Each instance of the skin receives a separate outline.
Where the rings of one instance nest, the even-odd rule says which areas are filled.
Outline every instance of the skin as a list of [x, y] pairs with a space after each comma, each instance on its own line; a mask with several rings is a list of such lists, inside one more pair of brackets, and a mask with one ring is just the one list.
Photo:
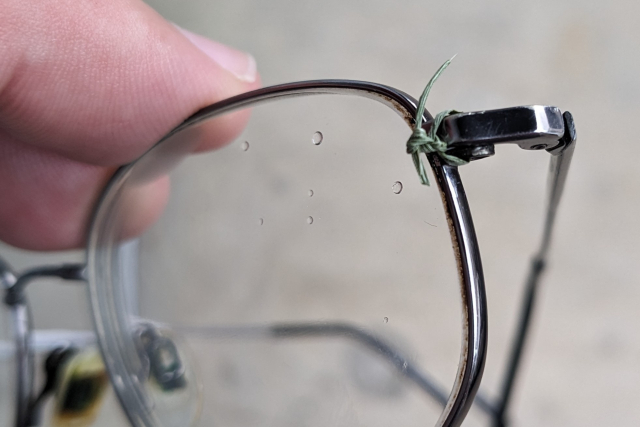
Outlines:
[[[225, 98], [257, 88], [260, 84], [253, 57], [180, 29], [167, 21], [142, 2], [133, 0], [0, 0], [0, 139], [0, 239], [13, 246], [36, 250], [57, 250], [83, 246], [92, 208], [106, 182], [118, 166], [136, 159], [165, 134], [198, 109]], [[162, 177], [140, 189], [131, 213], [134, 219], [129, 234], [139, 233], [159, 215], [166, 201], [169, 189], [168, 177]], [[209, 125], [199, 150], [214, 149], [230, 141], [240, 133], [247, 119], [246, 114], [238, 113], [218, 119]]]

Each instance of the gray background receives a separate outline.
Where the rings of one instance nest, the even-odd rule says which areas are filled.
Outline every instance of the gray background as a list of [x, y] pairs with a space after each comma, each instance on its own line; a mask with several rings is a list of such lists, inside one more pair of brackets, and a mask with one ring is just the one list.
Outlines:
[[[636, 163], [639, 151], [631, 134], [639, 109], [640, 92], [637, 18], [640, 7], [636, 2], [572, 2], [456, 1], [440, 2], [397, 1], [249, 2], [164, 1], [150, 2], [162, 15], [184, 27], [254, 54], [264, 85], [315, 78], [348, 78], [385, 83], [417, 96], [435, 69], [454, 53], [459, 55], [438, 84], [427, 106], [433, 111], [450, 108], [469, 111], [525, 104], [551, 104], [573, 112], [580, 138], [559, 218], [551, 265], [540, 300], [539, 312], [514, 405], [516, 425], [638, 425], [640, 410], [636, 403], [640, 393], [638, 314], [638, 227], [640, 178]], [[490, 355], [485, 378], [489, 389], [495, 388], [497, 373], [504, 360], [504, 344], [511, 331], [525, 266], [540, 227], [546, 158], [502, 147], [495, 157], [461, 169], [470, 200], [483, 253], [490, 308]], [[79, 329], [90, 324], [83, 291], [55, 284], [39, 286], [33, 293], [36, 324]], [[2, 246], [2, 255], [17, 268], [60, 259], [83, 259], [80, 253], [45, 255], [25, 253]]]

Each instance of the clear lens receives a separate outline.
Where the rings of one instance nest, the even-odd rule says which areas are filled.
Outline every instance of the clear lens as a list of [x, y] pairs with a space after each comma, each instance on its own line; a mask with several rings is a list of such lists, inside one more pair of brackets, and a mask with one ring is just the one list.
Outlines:
[[[421, 426], [435, 423], [442, 408], [425, 390], [424, 376], [437, 380], [447, 395], [455, 378], [460, 344], [459, 286], [447, 223], [436, 186], [422, 187], [404, 144], [411, 131], [403, 120], [387, 107], [365, 99], [340, 96], [316, 96], [278, 101], [253, 108], [249, 127], [234, 143], [213, 152], [185, 157], [195, 147], [193, 142], [207, 136], [205, 123], [189, 128], [163, 142], [114, 182], [104, 198], [94, 224], [89, 251], [90, 285], [98, 333], [115, 388], [131, 420], [142, 425], [171, 426], [322, 425]], [[134, 249], [121, 241], [139, 187], [171, 170], [171, 199], [160, 220], [142, 236]]]

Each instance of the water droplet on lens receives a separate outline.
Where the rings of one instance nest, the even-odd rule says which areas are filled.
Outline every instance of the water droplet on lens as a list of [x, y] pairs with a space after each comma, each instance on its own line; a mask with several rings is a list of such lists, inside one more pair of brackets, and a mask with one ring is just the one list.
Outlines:
[[393, 190], [394, 194], [399, 194], [401, 193], [403, 189], [403, 185], [400, 181], [396, 181], [393, 185], [392, 188], [392, 192]]
[[310, 189], [308, 192], [308, 196], [311, 197], [314, 195], [314, 191]]
[[263, 226], [262, 225], [264, 224], [264, 220], [263, 218], [259, 218], [259, 222], [258, 220], [259, 225]]
[[388, 323], [389, 319], [388, 317], [384, 317], [384, 323]]
[[250, 145], [248, 141], [244, 141], [241, 146], [243, 151], [248, 151], [248, 150], [250, 147]]
[[314, 145], [319, 145], [322, 143], [323, 139], [323, 135], [319, 130], [312, 135], [312, 141]]
[[314, 220], [312, 216], [310, 216], [307, 218], [307, 222], [309, 225], [313, 224]]

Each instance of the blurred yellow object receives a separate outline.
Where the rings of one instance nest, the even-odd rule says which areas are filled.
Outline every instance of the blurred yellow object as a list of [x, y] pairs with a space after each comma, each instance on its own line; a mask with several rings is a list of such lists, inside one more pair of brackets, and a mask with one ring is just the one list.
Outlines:
[[56, 399], [52, 425], [60, 427], [83, 427], [92, 425], [96, 418], [109, 383], [107, 374], [101, 356], [95, 348], [88, 350], [83, 350], [72, 357], [65, 366], [56, 391]]

